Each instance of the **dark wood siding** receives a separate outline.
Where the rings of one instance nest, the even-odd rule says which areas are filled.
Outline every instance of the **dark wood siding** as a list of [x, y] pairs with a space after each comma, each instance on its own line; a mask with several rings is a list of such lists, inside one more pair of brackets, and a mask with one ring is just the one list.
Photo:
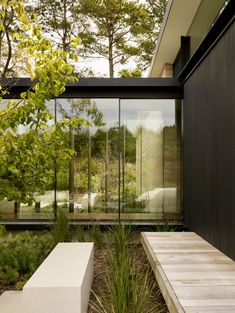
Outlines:
[[185, 83], [184, 90], [184, 102], [183, 106], [184, 126], [184, 220], [185, 225], [203, 237], [229, 256], [235, 259], [235, 23], [227, 31]]

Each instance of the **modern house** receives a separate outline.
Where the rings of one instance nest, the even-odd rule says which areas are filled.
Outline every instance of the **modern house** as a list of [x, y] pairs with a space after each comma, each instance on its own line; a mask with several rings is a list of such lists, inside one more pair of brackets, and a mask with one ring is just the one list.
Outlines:
[[235, 255], [235, 246], [233, 242], [235, 235], [235, 141], [235, 22], [235, 1], [210, 0], [175, 0], [169, 1], [164, 23], [152, 62], [150, 77], [177, 77], [183, 85], [183, 98], [182, 105], [183, 125], [182, 130], [183, 148], [183, 223], [190, 229], [196, 232], [219, 249], [234, 259]]
[[[81, 79], [78, 83], [68, 85], [65, 93], [59, 98], [50, 101], [48, 105], [56, 120], [62, 119], [64, 115], [79, 114], [91, 121], [91, 127], [79, 127], [65, 134], [67, 145], [77, 150], [77, 156], [61, 167], [52, 168], [51, 175], [48, 179], [45, 194], [35, 194], [34, 206], [4, 201], [0, 205], [2, 222], [10, 224], [23, 223], [43, 223], [59, 209], [67, 210], [72, 221], [87, 223], [94, 220], [103, 223], [109, 223], [121, 220], [138, 224], [142, 223], [151, 224], [165, 220], [175, 223], [181, 223], [204, 238], [231, 257], [235, 259], [235, 247], [232, 240], [235, 235], [235, 76], [235, 28], [234, 23], [235, 1], [215, 0], [169, 0], [163, 25], [153, 58], [149, 78], [137, 79]], [[31, 84], [26, 78], [17, 80], [3, 80], [2, 84], [11, 86], [10, 97], [16, 97]], [[97, 111], [98, 120], [88, 113], [91, 107]], [[28, 131], [22, 127], [18, 133]]]

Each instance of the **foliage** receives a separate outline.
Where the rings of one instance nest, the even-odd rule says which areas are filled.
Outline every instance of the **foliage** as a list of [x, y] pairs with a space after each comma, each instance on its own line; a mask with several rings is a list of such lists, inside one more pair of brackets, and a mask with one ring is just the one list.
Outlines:
[[14, 283], [19, 279], [19, 277], [29, 278], [33, 272], [34, 272], [51, 250], [51, 240], [49, 235], [35, 236], [29, 232], [23, 232], [13, 236], [8, 236], [6, 240], [0, 242], [0, 282], [5, 284]]
[[128, 248], [133, 235], [134, 235], [134, 228], [131, 226], [126, 226], [121, 224], [117, 224], [111, 229], [110, 230], [110, 241], [113, 245], [115, 253], [115, 254], [117, 257], [117, 262], [120, 263], [121, 263], [122, 259], [126, 253], [127, 252], [129, 251]]
[[92, 240], [97, 248], [100, 249], [102, 248], [104, 241], [104, 235], [101, 229], [100, 225], [92, 224], [90, 228], [89, 229], [90, 235]]
[[153, 225], [153, 230], [157, 232], [172, 232], [177, 231], [177, 226], [175, 226], [169, 223], [169, 222], [166, 216], [164, 214], [163, 217], [163, 222], [164, 223], [160, 224]]
[[4, 225], [0, 225], [0, 238], [3, 238], [6, 234], [6, 227], [5, 229]]
[[161, 26], [163, 22], [164, 15], [165, 13], [168, 0], [146, 0], [146, 6], [149, 13], [150, 19], [151, 19], [154, 26], [152, 30], [147, 34], [149, 35], [145, 37], [139, 42], [142, 53], [140, 57], [140, 62], [144, 64], [145, 68], [150, 64], [153, 54], [157, 38], [158, 38]]
[[78, 15], [74, 12], [76, 7], [80, 4], [78, 0], [36, 0], [34, 4], [30, 9], [37, 14], [39, 18], [39, 22], [43, 25], [44, 31], [50, 36], [53, 41], [53, 43], [63, 50], [68, 52], [71, 54], [76, 52], [73, 47], [72, 43], [74, 37], [77, 37], [78, 33], [81, 23]]
[[146, 0], [146, 1], [148, 5], [150, 13], [151, 11], [152, 16], [154, 19], [155, 24], [159, 29], [159, 24], [160, 26], [163, 22], [164, 15], [165, 13], [168, 0]]
[[[1, 58], [0, 75], [3, 77], [16, 77], [22, 75], [28, 75], [30, 72], [31, 59], [26, 55], [24, 49], [19, 49], [17, 36], [14, 34], [28, 34], [28, 30], [27, 26], [23, 27], [19, 26], [19, 14], [22, 22], [30, 21], [31, 23], [35, 23], [36, 13], [43, 33], [53, 42], [53, 46], [67, 52], [66, 61], [71, 64], [78, 65], [78, 53], [74, 45], [74, 41], [78, 42], [77, 36], [82, 38], [80, 52], [86, 59], [90, 57], [100, 58], [106, 58], [109, 64], [110, 74], [112, 78], [116, 66], [125, 65], [130, 58], [142, 69], [146, 68], [149, 64], [166, 8], [167, 0], [145, 0], [140, 2], [136, 0], [100, 0], [96, 1], [90, 0], [35, 0], [34, 2], [26, 0], [26, 9], [24, 9], [24, 2], [16, 0], [4, 1], [2, 0], [0, 4], [1, 13], [0, 18], [0, 54]], [[95, 76], [90, 68], [84, 68], [79, 77]], [[128, 75], [124, 74], [124, 77], [139, 77], [138, 70], [132, 70]]]
[[79, 34], [82, 41], [83, 51], [84, 56], [93, 55], [97, 57], [101, 57], [107, 59], [109, 63], [109, 76], [113, 77], [115, 73], [115, 66], [118, 64], [125, 64], [132, 57], [138, 58], [142, 54], [142, 50], [140, 47], [140, 40], [144, 46], [143, 39], [154, 29], [153, 21], [146, 7], [135, 0], [131, 1], [127, 0], [100, 0], [96, 1], [90, 0], [81, 0], [78, 9], [78, 14], [87, 17], [86, 24], [83, 30]]
[[74, 225], [72, 226], [71, 226], [73, 231], [72, 238], [73, 241], [84, 242], [85, 242], [89, 241], [89, 237], [86, 230], [85, 231], [85, 227], [82, 225]]
[[19, 1], [14, 1], [1, 1], [0, 4], [0, 77], [4, 78], [13, 76], [13, 74], [16, 78], [18, 70], [24, 73], [27, 72], [27, 67], [19, 66], [19, 60], [23, 63], [26, 61], [22, 54], [20, 50], [17, 50], [17, 45], [15, 35], [16, 32], [24, 33], [25, 29], [19, 27], [18, 23], [19, 17], [22, 21], [24, 18], [22, 7], [22, 3]]
[[103, 234], [101, 230], [99, 225], [92, 224], [88, 229], [88, 230], [82, 225], [70, 225], [67, 213], [66, 214], [63, 210], [59, 209], [57, 215], [54, 225], [52, 227], [51, 232], [53, 244], [55, 247], [57, 243], [62, 242], [78, 241], [79, 242], [94, 241], [95, 245], [99, 248], [101, 248], [103, 243]]
[[[58, 111], [62, 116], [64, 118], [71, 119], [77, 117], [81, 117], [85, 118], [90, 121], [91, 125], [94, 126], [103, 126], [104, 124], [103, 119], [103, 115], [98, 109], [95, 101], [88, 98], [83, 98], [85, 99], [76, 99], [68, 100], [69, 104], [70, 104], [69, 109], [70, 110], [66, 110], [61, 104], [58, 104]], [[77, 131], [81, 129], [81, 125], [78, 125], [77, 130], [76, 128]]]
[[[69, 159], [75, 153], [71, 149], [64, 147], [63, 137], [65, 129], [76, 127], [84, 123], [84, 119], [77, 117], [70, 119], [66, 118], [54, 125], [53, 118], [46, 105], [48, 100], [59, 95], [64, 92], [67, 81], [75, 81], [75, 77], [73, 74], [73, 67], [66, 62], [66, 55], [65, 51], [53, 49], [52, 42], [48, 39], [43, 37], [35, 16], [33, 16], [33, 21], [30, 25], [25, 9], [24, 4], [15, 0], [2, 2], [2, 6], [7, 10], [13, 10], [16, 14], [19, 29], [25, 32], [15, 32], [13, 37], [17, 39], [19, 49], [23, 49], [29, 60], [28, 67], [30, 74], [30, 78], [33, 83], [31, 88], [21, 94], [21, 99], [16, 99], [10, 100], [6, 107], [0, 110], [0, 151], [1, 155], [0, 164], [0, 200], [5, 199], [31, 203], [33, 199], [33, 194], [36, 190], [42, 192], [45, 188], [45, 178], [55, 166], [55, 162], [59, 163]], [[8, 92], [2, 86], [0, 92], [3, 95]], [[1, 20], [0, 29], [5, 29]], [[77, 43], [76, 38], [73, 41], [75, 47]]]
[[59, 209], [57, 213], [56, 219], [55, 222], [52, 227], [51, 232], [53, 242], [53, 246], [55, 246], [60, 242], [64, 242], [71, 241], [72, 234], [72, 230], [69, 224], [68, 216], [67, 215], [63, 210]]
[[[106, 152], [106, 138], [108, 139], [108, 143], [109, 155], [114, 158], [118, 159], [119, 155], [118, 152], [118, 148], [119, 142], [125, 142], [125, 159], [134, 164], [136, 155], [136, 139], [133, 135], [131, 131], [123, 124], [120, 128], [114, 127], [110, 127], [108, 130], [100, 126], [92, 137], [92, 141], [91, 152], [93, 157], [104, 157]], [[75, 136], [76, 142], [81, 142], [85, 144], [87, 138], [84, 133], [81, 132]], [[78, 147], [75, 140], [75, 148], [79, 153]], [[80, 153], [77, 155], [81, 155]], [[80, 148], [81, 151], [81, 145]]]
[[10, 266], [6, 265], [0, 267], [0, 282], [5, 284], [8, 285], [14, 283], [18, 280], [19, 276], [19, 274], [17, 270]]
[[133, 77], [137, 78], [141, 78], [142, 76], [142, 72], [141, 70], [137, 68], [138, 69], [130, 70], [124, 69], [119, 72], [120, 77], [127, 78]]

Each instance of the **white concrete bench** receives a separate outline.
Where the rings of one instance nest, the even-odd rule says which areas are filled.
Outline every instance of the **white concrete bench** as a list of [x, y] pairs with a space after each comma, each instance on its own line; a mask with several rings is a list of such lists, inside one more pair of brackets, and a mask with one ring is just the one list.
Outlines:
[[26, 313], [86, 313], [89, 300], [91, 286], [93, 279], [93, 269], [94, 247], [94, 243], [59, 243], [51, 253], [45, 260], [25, 285], [23, 289], [23, 301], [26, 306]]
[[[84, 210], [88, 209], [88, 205], [89, 197], [87, 193], [81, 198], [81, 206], [82, 210]], [[94, 208], [96, 202], [98, 197], [98, 193], [91, 193], [90, 196], [90, 204], [91, 208]]]

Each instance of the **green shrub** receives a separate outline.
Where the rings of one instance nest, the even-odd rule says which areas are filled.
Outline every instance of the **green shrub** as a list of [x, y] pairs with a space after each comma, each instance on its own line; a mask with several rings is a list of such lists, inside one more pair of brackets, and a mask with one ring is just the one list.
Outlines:
[[32, 274], [38, 267], [51, 250], [51, 239], [49, 235], [35, 236], [31, 232], [26, 231], [18, 234], [15, 236], [10, 236], [5, 240], [0, 243], [0, 261], [1, 283], [7, 284], [10, 282], [14, 282], [20, 277], [24, 276], [29, 278]]
[[10, 266], [6, 265], [7, 266], [0, 267], [0, 282], [8, 285], [14, 283], [18, 280], [19, 276], [19, 275], [18, 271]]
[[4, 225], [0, 225], [0, 238], [3, 238], [6, 234], [6, 229]]

